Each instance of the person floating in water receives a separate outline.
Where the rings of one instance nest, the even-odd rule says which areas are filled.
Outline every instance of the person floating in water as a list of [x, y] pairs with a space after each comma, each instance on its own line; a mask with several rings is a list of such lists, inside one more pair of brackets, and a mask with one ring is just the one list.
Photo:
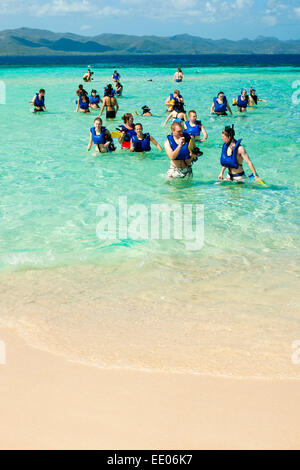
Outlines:
[[80, 94], [78, 99], [77, 102], [77, 107], [75, 112], [81, 111], [79, 112], [83, 113], [90, 113], [90, 108], [89, 110], [90, 105], [90, 101], [88, 96], [84, 93]]
[[105, 89], [105, 93], [104, 98], [102, 103], [102, 107], [99, 116], [101, 116], [105, 108], [106, 108], [106, 119], [114, 119], [116, 116], [119, 109], [119, 106], [117, 100], [112, 92], [114, 91], [111, 85], [108, 85]]
[[177, 88], [174, 92], [169, 95], [165, 102], [165, 105], [167, 105], [169, 113], [170, 112], [175, 111], [180, 112], [184, 112], [184, 103], [183, 98], [178, 89]]
[[122, 95], [123, 89], [123, 85], [118, 81], [116, 81], [115, 84], [115, 88], [117, 97], [120, 97]]
[[150, 107], [149, 107], [146, 105], [145, 104], [142, 108], [142, 115], [145, 116], [152, 116], [151, 110]]
[[151, 151], [151, 143], [156, 146], [159, 151], [163, 150], [162, 149], [161, 147], [155, 139], [148, 133], [144, 134], [143, 132], [143, 128], [142, 124], [138, 123], [133, 127], [136, 133], [136, 135], [131, 136], [131, 140], [130, 145], [131, 143], [130, 150], [132, 152], [147, 152]]
[[115, 149], [112, 138], [109, 130], [102, 126], [102, 119], [98, 117], [94, 122], [94, 127], [91, 128], [90, 133], [90, 139], [87, 150], [89, 151], [91, 150], [93, 143], [99, 153], [105, 153], [116, 150]]
[[221, 90], [215, 98], [214, 97], [213, 103], [211, 109], [211, 114], [227, 116], [227, 110], [229, 111], [232, 116], [232, 111], [225, 95]]
[[251, 171], [256, 181], [261, 181], [256, 171], [250, 158], [245, 149], [241, 144], [242, 139], [238, 140], [235, 139], [235, 133], [234, 126], [226, 126], [222, 133], [222, 139], [224, 143], [221, 154], [220, 162], [222, 167], [221, 173], [219, 175], [218, 179], [223, 180], [226, 169], [229, 171], [226, 177], [226, 181], [244, 182], [246, 180], [246, 176], [243, 167], [243, 161], [247, 164]]
[[93, 109], [100, 109], [99, 103], [102, 103], [102, 99], [97, 95], [97, 91], [96, 90], [92, 90], [91, 95], [89, 98], [90, 103], [90, 107]]
[[237, 107], [238, 111], [242, 112], [246, 112], [248, 105], [249, 100], [249, 96], [247, 95], [247, 91], [246, 89], [242, 89], [237, 101], [237, 102], [233, 104], [238, 106]]
[[176, 122], [171, 125], [172, 134], [169, 135], [164, 145], [165, 150], [168, 156], [171, 161], [171, 165], [168, 171], [168, 179], [185, 178], [190, 178], [193, 176], [192, 167], [193, 162], [197, 159], [197, 155], [203, 154], [195, 146], [195, 141], [187, 133], [183, 131], [182, 126]]
[[119, 129], [121, 134], [119, 138], [119, 144], [120, 142], [122, 148], [125, 149], [130, 149], [131, 147], [131, 138], [137, 135], [135, 129], [134, 130], [133, 116], [131, 113], [127, 113], [122, 116], [122, 119], [124, 123]]
[[91, 72], [90, 67], [87, 72], [83, 75], [83, 78], [84, 82], [91, 82], [93, 79], [94, 72]]
[[250, 88], [250, 91], [248, 104], [250, 107], [254, 106], [258, 104], [258, 102], [262, 102], [267, 103], [267, 101], [263, 99], [259, 99], [257, 95], [256, 94], [256, 90], [252, 88]]
[[189, 120], [186, 120], [184, 126], [185, 132], [186, 132], [193, 138], [197, 140], [200, 140], [201, 132], [203, 136], [203, 139], [201, 139], [201, 142], [205, 142], [207, 140], [208, 136], [208, 135], [201, 121], [197, 120], [197, 115], [196, 111], [192, 110], [188, 113]]
[[117, 71], [118, 70], [115, 70], [112, 76], [112, 81], [114, 82], [118, 82], [120, 80], [121, 76]]
[[34, 111], [37, 112], [46, 112], [45, 99], [45, 95], [46, 93], [44, 89], [40, 89], [38, 93], [36, 93], [32, 100], [30, 104], [33, 106], [34, 106]]
[[177, 73], [176, 71], [173, 78], [173, 82], [174, 81], [178, 83], [182, 82], [184, 79], [184, 75], [180, 67], [178, 67]]

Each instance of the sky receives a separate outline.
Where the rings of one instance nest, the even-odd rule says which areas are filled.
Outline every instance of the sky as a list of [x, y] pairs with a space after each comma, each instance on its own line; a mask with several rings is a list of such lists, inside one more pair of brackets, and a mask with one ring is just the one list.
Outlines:
[[69, 32], [87, 36], [93, 36], [103, 33], [112, 33], [144, 35], [169, 36], [186, 33], [206, 38], [217, 39], [226, 38], [236, 40], [246, 38], [253, 39], [259, 36], [270, 36], [282, 39], [300, 39], [300, 0], [148, 0], [108, 0], [0, 0], [0, 30], [24, 27], [43, 29], [59, 32]]

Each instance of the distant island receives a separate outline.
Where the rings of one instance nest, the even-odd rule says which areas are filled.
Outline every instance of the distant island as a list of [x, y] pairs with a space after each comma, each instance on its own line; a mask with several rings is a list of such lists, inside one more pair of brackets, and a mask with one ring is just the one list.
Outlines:
[[282, 41], [276, 38], [260, 36], [253, 40], [245, 39], [234, 41], [225, 39], [217, 40], [206, 39], [186, 34], [169, 37], [145, 36], [136, 36], [117, 34], [102, 34], [92, 37], [82, 36], [70, 33], [54, 33], [50, 31], [35, 29], [22, 28], [13, 30], [5, 30], [0, 32], [0, 56], [47, 56], [101, 54], [107, 55], [144, 54], [169, 54], [173, 55], [180, 54], [248, 54], [300, 54], [300, 40], [290, 40]]

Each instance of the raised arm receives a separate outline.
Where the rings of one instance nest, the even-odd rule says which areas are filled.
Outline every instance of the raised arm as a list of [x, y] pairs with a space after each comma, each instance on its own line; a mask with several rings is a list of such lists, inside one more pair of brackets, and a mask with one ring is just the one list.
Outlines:
[[162, 149], [161, 147], [155, 139], [151, 136], [150, 135], [150, 139], [152, 143], [156, 146], [159, 151], [163, 150]]

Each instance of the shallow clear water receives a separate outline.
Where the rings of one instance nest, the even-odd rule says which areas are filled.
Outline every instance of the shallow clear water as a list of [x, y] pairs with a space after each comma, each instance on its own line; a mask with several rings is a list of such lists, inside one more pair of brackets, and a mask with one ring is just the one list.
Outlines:
[[[0, 178], [0, 263], [3, 307], [0, 317], [5, 324], [18, 325], [19, 329], [31, 342], [74, 359], [105, 366], [265, 376], [299, 376], [299, 369], [290, 360], [292, 342], [300, 338], [299, 289], [299, 106], [292, 102], [292, 83], [300, 77], [293, 68], [191, 68], [185, 70], [187, 79], [180, 87], [187, 109], [196, 109], [210, 137], [201, 147], [204, 154], [195, 166], [193, 182], [177, 185], [166, 184], [165, 177], [169, 164], [164, 152], [153, 151], [145, 157], [119, 151], [98, 158], [86, 152], [90, 128], [97, 113], [86, 115], [75, 114], [75, 92], [81, 80], [78, 67], [1, 69], [0, 79], [6, 82], [7, 104], [0, 106], [1, 157]], [[201, 251], [189, 251], [182, 240], [98, 240], [96, 229], [99, 219], [95, 214], [100, 203], [117, 204], [120, 196], [128, 196], [128, 204], [176, 203], [203, 204], [205, 213], [205, 241]], [[111, 131], [120, 123], [123, 112], [139, 111], [144, 104], [151, 106], [154, 118], [137, 118], [162, 146], [168, 129], [161, 126], [165, 118], [163, 101], [174, 88], [171, 69], [122, 68], [123, 96], [120, 100], [119, 120], [106, 124]], [[266, 186], [225, 184], [215, 185], [220, 169], [221, 131], [225, 124], [233, 123]], [[230, 100], [242, 88], [255, 87], [259, 96], [268, 100], [245, 115], [214, 119], [209, 114], [212, 99], [221, 88]], [[49, 113], [42, 115], [31, 114], [28, 103], [40, 86], [47, 90], [46, 102]], [[95, 68], [96, 81], [84, 88], [101, 90], [110, 80], [111, 69]]]

